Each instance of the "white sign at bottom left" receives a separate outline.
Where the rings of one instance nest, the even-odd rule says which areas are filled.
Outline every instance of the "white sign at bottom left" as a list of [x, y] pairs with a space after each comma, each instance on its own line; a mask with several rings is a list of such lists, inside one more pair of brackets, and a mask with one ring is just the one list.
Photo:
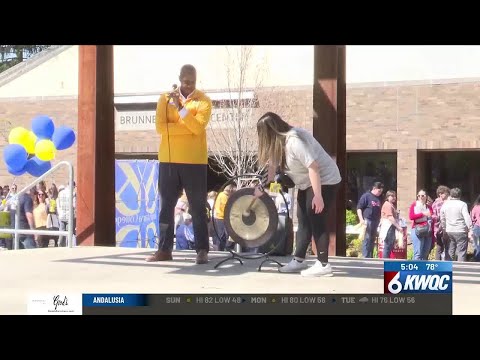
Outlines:
[[35, 294], [30, 294], [28, 298], [27, 309], [27, 313], [30, 315], [82, 315], [82, 294], [52, 293], [37, 293]]

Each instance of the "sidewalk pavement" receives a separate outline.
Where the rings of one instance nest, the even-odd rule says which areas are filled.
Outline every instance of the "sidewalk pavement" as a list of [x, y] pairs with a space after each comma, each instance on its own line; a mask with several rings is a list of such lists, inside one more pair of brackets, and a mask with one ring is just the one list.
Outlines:
[[[280, 274], [275, 264], [265, 264], [259, 273], [257, 269], [263, 259], [245, 260], [243, 266], [237, 262], [229, 261], [217, 269], [213, 267], [229, 253], [211, 252], [209, 264], [195, 265], [195, 251], [174, 251], [174, 260], [160, 263], [148, 263], [144, 261], [145, 257], [153, 252], [149, 249], [109, 247], [77, 247], [75, 248], [51, 248], [0, 252], [1, 291], [0, 296], [0, 314], [26, 314], [28, 295], [34, 293], [169, 293], [280, 293], [291, 294], [298, 293], [321, 294], [383, 294], [383, 261], [379, 259], [369, 259], [334, 257], [329, 258], [335, 273], [333, 277], [323, 278], [308, 278], [295, 274]], [[480, 263], [454, 263], [454, 275], [453, 314], [480, 314], [478, 302], [480, 298]], [[289, 261], [291, 257], [273, 257], [284, 264]], [[308, 262], [312, 265], [316, 258], [309, 258]]]

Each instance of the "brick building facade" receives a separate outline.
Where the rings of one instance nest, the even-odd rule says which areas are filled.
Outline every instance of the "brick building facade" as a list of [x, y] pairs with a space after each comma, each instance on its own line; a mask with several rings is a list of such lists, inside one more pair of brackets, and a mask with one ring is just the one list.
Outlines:
[[[480, 118], [480, 79], [460, 79], [442, 81], [357, 84], [347, 86], [347, 150], [351, 155], [367, 153], [373, 156], [388, 153], [393, 157], [395, 165], [393, 171], [398, 194], [398, 207], [405, 215], [410, 203], [414, 201], [417, 189], [427, 186], [430, 196], [435, 197], [430, 172], [432, 154], [442, 152], [442, 156], [457, 151], [465, 152], [480, 150], [480, 141], [478, 125]], [[77, 129], [77, 97], [51, 97], [33, 98], [0, 99], [0, 119], [8, 120], [12, 126], [23, 126], [30, 128], [30, 119], [41, 113], [50, 115], [57, 124], [67, 125]], [[260, 106], [254, 110], [254, 119], [266, 111], [275, 111], [293, 124], [312, 129], [312, 90], [310, 86], [263, 89], [256, 92]], [[138, 154], [155, 156], [160, 139], [154, 130], [144, 131], [116, 131], [116, 154], [134, 156]], [[479, 193], [480, 175], [473, 166], [468, 173], [467, 188], [462, 189], [469, 195], [469, 201]], [[76, 145], [69, 149], [58, 153], [57, 159], [70, 161], [76, 166]], [[1, 162], [0, 167], [0, 184], [10, 184], [13, 179]], [[51, 178], [59, 184], [66, 182], [67, 174], [64, 169]], [[21, 188], [32, 180], [27, 174], [15, 179]], [[5, 135], [0, 141], [0, 146], [5, 146], [7, 140]]]
[[[396, 179], [399, 210], [406, 215], [410, 204], [416, 199], [416, 191], [421, 188], [427, 188], [428, 193], [434, 198], [435, 188], [440, 182], [432, 180], [431, 162], [426, 160], [431, 154], [440, 153], [447, 154], [456, 151], [466, 152], [479, 150], [480, 144], [480, 79], [460, 79], [444, 81], [425, 81], [373, 84], [365, 84], [347, 87], [347, 151], [352, 152], [357, 151], [396, 152]], [[469, 179], [462, 185], [461, 178], [444, 185], [451, 186], [460, 186], [467, 196], [466, 200], [470, 202], [480, 193], [478, 168], [473, 166], [464, 173]], [[446, 181], [448, 173], [442, 177]], [[446, 171], [455, 171], [452, 167]]]

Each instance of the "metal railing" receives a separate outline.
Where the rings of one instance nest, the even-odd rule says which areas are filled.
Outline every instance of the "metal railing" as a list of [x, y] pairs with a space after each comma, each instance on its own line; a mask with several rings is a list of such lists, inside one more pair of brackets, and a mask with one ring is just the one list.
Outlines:
[[[15, 234], [14, 248], [15, 250], [19, 249], [19, 234], [32, 235], [54, 235], [67, 236], [67, 247], [73, 248], [73, 244], [72, 240], [73, 236], [73, 223], [74, 215], [73, 206], [74, 172], [73, 165], [67, 161], [61, 161], [41, 176], [18, 192], [15, 196], [17, 197], [17, 204], [14, 229], [0, 229], [1, 233]], [[40, 182], [49, 175], [56, 171], [56, 170], [63, 165], [69, 166], [69, 182], [68, 186], [69, 194], [69, 207], [68, 230], [64, 231], [60, 230], [37, 230], [19, 229], [19, 217], [20, 207], [18, 201], [20, 195], [27, 192], [34, 186]]]

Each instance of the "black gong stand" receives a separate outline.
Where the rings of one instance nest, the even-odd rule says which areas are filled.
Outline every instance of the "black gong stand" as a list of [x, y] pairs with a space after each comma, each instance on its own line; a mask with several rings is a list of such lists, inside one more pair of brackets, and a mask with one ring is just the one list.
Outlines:
[[[228, 249], [226, 250], [231, 254], [224, 258], [213, 267], [216, 269], [226, 262], [229, 261], [237, 261], [243, 266], [243, 260], [249, 260], [264, 259], [259, 266], [257, 271], [261, 271], [262, 267], [265, 263], [275, 263], [279, 267], [284, 266], [279, 262], [269, 256], [284, 242], [279, 241], [274, 248], [266, 253], [260, 253], [250, 254], [238, 253], [234, 250]], [[260, 183], [262, 179], [262, 176], [257, 174], [244, 174], [232, 178], [223, 184], [214, 201], [212, 212], [212, 223], [214, 231], [218, 238], [219, 238], [217, 230], [214, 219], [214, 210], [217, 199], [219, 194], [229, 185], [240, 178], [244, 178], [249, 177], [258, 178]], [[282, 190], [280, 190], [282, 197], [287, 209], [287, 219], [289, 216], [288, 205]], [[243, 219], [246, 222], [253, 221], [247, 217]], [[267, 194], [263, 195], [267, 197]], [[239, 243], [235, 243], [236, 245]]]

